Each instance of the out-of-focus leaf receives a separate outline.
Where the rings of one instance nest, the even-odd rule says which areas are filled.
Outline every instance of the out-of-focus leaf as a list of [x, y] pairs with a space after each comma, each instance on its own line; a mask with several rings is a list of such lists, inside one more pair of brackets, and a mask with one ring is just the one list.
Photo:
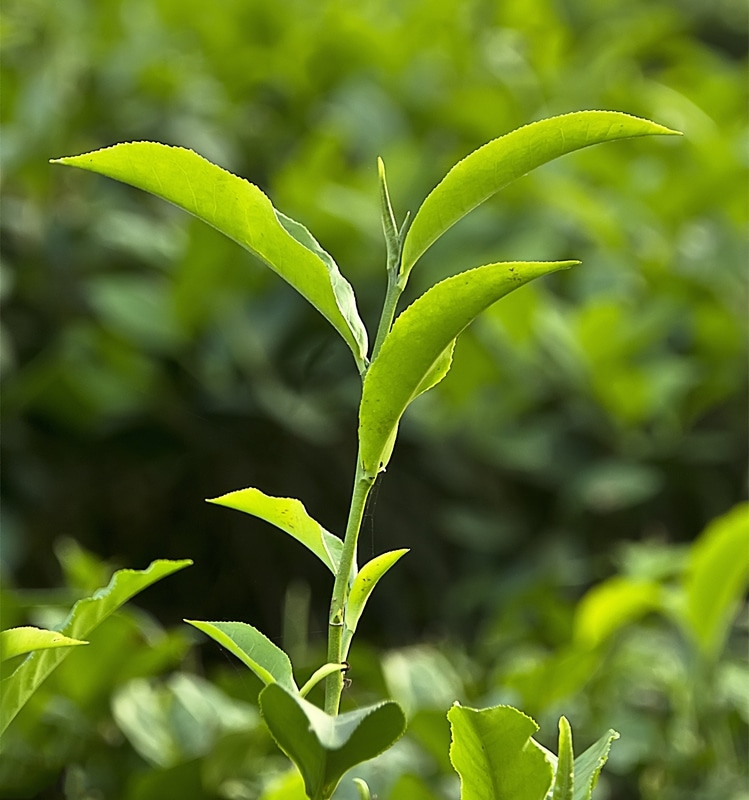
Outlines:
[[722, 648], [738, 604], [745, 591], [749, 574], [749, 503], [742, 503], [727, 513], [715, 519], [703, 532], [692, 547], [684, 581], [685, 602], [684, 619], [689, 630], [703, 654], [710, 658], [717, 658]]
[[655, 582], [616, 576], [593, 587], [581, 599], [576, 609], [575, 620], [575, 639], [585, 645], [595, 647], [624, 626], [637, 620], [647, 613], [662, 609], [662, 590], [660, 585]]
[[65, 647], [88, 644], [88, 642], [70, 638], [62, 635], [58, 632], [30, 626], [24, 626], [5, 630], [0, 633], [0, 662], [21, 655], [34, 651], [52, 648]]
[[222, 735], [232, 731], [244, 730], [259, 723], [259, 716], [255, 707], [229, 697], [207, 680], [184, 673], [175, 673], [164, 682], [137, 679], [130, 681], [116, 691], [112, 701], [112, 713], [117, 724], [139, 754], [148, 762], [160, 768], [168, 768], [208, 753]]
[[[116, 572], [107, 586], [99, 590], [91, 597], [77, 601], [60, 630], [61, 635], [75, 639], [81, 639], [132, 597], [160, 579], [192, 564], [191, 560], [156, 560], [145, 570], [122, 569]], [[36, 689], [70, 652], [70, 647], [32, 652], [11, 675], [0, 682], [0, 735], [5, 730]]]

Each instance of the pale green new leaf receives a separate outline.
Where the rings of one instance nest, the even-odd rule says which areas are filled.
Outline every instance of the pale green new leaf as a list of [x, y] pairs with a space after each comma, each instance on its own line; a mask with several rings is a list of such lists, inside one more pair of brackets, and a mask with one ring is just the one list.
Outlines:
[[300, 697], [306, 697], [310, 690], [325, 678], [337, 672], [342, 672], [348, 669], [348, 663], [329, 663], [323, 665], [315, 671], [299, 691]]
[[574, 760], [574, 787], [573, 800], [590, 800], [601, 772], [606, 763], [613, 741], [619, 738], [619, 733], [614, 730], [609, 730], [605, 735]]
[[516, 709], [508, 706], [499, 706], [482, 710], [471, 709], [456, 704], [447, 712], [452, 734], [450, 760], [461, 779], [461, 800], [544, 800], [552, 784], [553, 768], [543, 749], [531, 736], [539, 729], [532, 719]]
[[372, 800], [371, 792], [367, 783], [363, 779], [359, 778], [354, 778], [353, 781], [359, 795], [360, 800]]
[[64, 636], [58, 632], [30, 626], [24, 626], [5, 630], [0, 633], [0, 662], [38, 650], [60, 647], [65, 647], [88, 644], [88, 642]]
[[343, 640], [343, 647], [344, 659], [348, 651], [351, 639], [355, 632], [366, 603], [375, 587], [384, 574], [404, 555], [409, 551], [406, 549], [401, 549], [381, 554], [367, 562], [357, 574], [351, 587], [345, 613], [345, 628]]
[[574, 764], [574, 756], [571, 727], [566, 717], [562, 716], [559, 721], [559, 738], [557, 762], [554, 778], [554, 783], [552, 795], [552, 800], [573, 800], [573, 794], [575, 781]]
[[446, 374], [449, 367], [454, 340], [477, 315], [505, 295], [535, 278], [574, 265], [575, 261], [560, 262], [513, 262], [489, 264], [447, 278], [429, 289], [398, 317], [384, 341], [378, 356], [371, 364], [364, 381], [360, 408], [359, 431], [362, 466], [367, 475], [373, 477], [387, 465], [400, 418], [412, 400]]
[[741, 503], [727, 513], [713, 520], [700, 535], [692, 547], [684, 581], [686, 607], [684, 613], [687, 626], [703, 654], [715, 659], [722, 649], [735, 612], [745, 592], [749, 578], [749, 503]]
[[342, 548], [342, 541], [337, 537], [326, 530], [308, 514], [303, 504], [297, 499], [268, 496], [254, 487], [235, 491], [208, 501], [212, 503], [244, 512], [267, 521], [296, 539], [321, 559], [321, 560], [335, 575]]
[[513, 180], [558, 157], [597, 143], [655, 134], [679, 134], [653, 122], [618, 112], [604, 111], [579, 111], [535, 122], [517, 129], [482, 146], [453, 167], [423, 202], [415, 217], [404, 242], [401, 270], [403, 283], [419, 258], [439, 237], [464, 216]]
[[[80, 600], [74, 606], [59, 631], [63, 636], [74, 639], [82, 639], [128, 600], [155, 582], [191, 564], [190, 560], [171, 561], [167, 560], [156, 560], [145, 570], [122, 569], [115, 572], [107, 586], [99, 590], [91, 597]], [[0, 734], [2, 734], [16, 715], [38, 687], [71, 651], [69, 647], [35, 651], [30, 654], [11, 675], [0, 682]]]
[[223, 233], [259, 258], [291, 285], [328, 319], [351, 348], [360, 371], [364, 369], [368, 347], [366, 330], [358, 314], [353, 290], [328, 254], [324, 252], [305, 227], [276, 212], [267, 196], [256, 186], [215, 165], [188, 149], [150, 142], [130, 142], [77, 156], [57, 159], [52, 162], [77, 167], [113, 178], [156, 195], [187, 211]]
[[214, 622], [183, 620], [209, 636], [238, 658], [256, 674], [264, 684], [277, 683], [295, 694], [299, 691], [294, 679], [291, 661], [286, 653], [259, 631], [250, 625], [242, 622]]

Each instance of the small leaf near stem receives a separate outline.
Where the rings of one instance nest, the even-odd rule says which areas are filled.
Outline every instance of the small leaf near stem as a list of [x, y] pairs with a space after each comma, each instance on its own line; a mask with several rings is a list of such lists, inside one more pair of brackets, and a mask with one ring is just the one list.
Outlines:
[[571, 727], [566, 717], [562, 716], [559, 721], [558, 756], [554, 778], [552, 800], [573, 800], [574, 792], [574, 754]]
[[383, 160], [378, 157], [378, 172], [380, 188], [382, 223], [386, 245], [387, 265], [387, 286], [385, 298], [372, 351], [370, 362], [375, 359], [385, 338], [389, 332], [392, 326], [399, 299], [405, 287], [405, 282], [400, 279], [400, 264], [406, 230], [410, 215], [406, 215], [403, 225], [398, 229], [389, 194]]
[[387, 265], [388, 273], [399, 268], [398, 262], [400, 254], [400, 238], [388, 191], [384, 161], [378, 156], [378, 175], [379, 179], [382, 214], [382, 222], [387, 251]]
[[301, 697], [306, 697], [310, 690], [315, 686], [323, 679], [336, 672], [344, 672], [350, 667], [346, 662], [334, 664], [327, 663], [317, 669], [309, 679], [298, 692]]

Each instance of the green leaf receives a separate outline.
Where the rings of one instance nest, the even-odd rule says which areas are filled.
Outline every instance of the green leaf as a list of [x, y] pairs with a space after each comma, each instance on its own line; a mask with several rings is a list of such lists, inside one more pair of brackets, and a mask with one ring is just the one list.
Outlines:
[[328, 662], [317, 669], [299, 691], [299, 693], [302, 697], [306, 697], [310, 690], [323, 679], [336, 672], [341, 672], [348, 669], [348, 663], [332, 663]]
[[0, 662], [34, 651], [59, 647], [65, 647], [88, 644], [88, 642], [63, 636], [58, 632], [30, 626], [24, 626], [10, 629], [0, 632]]
[[209, 499], [208, 502], [234, 509], [250, 514], [266, 521], [292, 536], [314, 553], [335, 575], [343, 544], [339, 538], [327, 531], [308, 514], [303, 504], [297, 499], [268, 496], [254, 487], [235, 491], [214, 499]]
[[654, 134], [679, 134], [674, 131], [649, 121], [618, 112], [602, 111], [581, 111], [538, 121], [517, 129], [482, 146], [454, 166], [427, 197], [419, 209], [405, 238], [401, 267], [401, 284], [405, 282], [413, 266], [428, 248], [456, 222], [513, 180], [558, 157], [597, 143]]
[[619, 738], [619, 733], [610, 729], [607, 734], [603, 736], [593, 745], [576, 758], [574, 764], [574, 789], [573, 800], [590, 800], [601, 772], [608, 758], [612, 742]]
[[575, 782], [574, 765], [574, 756], [571, 727], [567, 719], [563, 715], [559, 721], [559, 735], [558, 754], [553, 787], [552, 800], [573, 800], [573, 794]]
[[277, 683], [293, 693], [299, 691], [294, 680], [292, 665], [288, 655], [254, 627], [242, 622], [212, 622], [183, 620], [212, 638], [238, 658], [256, 674], [265, 685]]
[[[59, 631], [63, 636], [74, 639], [82, 639], [128, 600], [155, 582], [191, 564], [191, 560], [156, 560], [145, 570], [122, 569], [115, 573], [107, 586], [99, 590], [91, 597], [80, 600], [75, 604]], [[70, 648], [54, 648], [31, 653], [10, 676], [0, 682], [0, 734], [2, 734], [16, 715], [38, 687], [70, 652]]]
[[396, 702], [388, 701], [332, 717], [299, 696], [291, 694], [276, 684], [270, 684], [260, 694], [259, 699], [261, 711], [268, 727], [278, 745], [296, 765], [303, 777], [308, 797], [312, 800], [326, 800], [330, 798], [344, 773], [359, 763], [371, 759], [391, 746], [405, 731], [405, 717]]
[[387, 183], [384, 162], [379, 156], [377, 160], [380, 193], [382, 224], [386, 245], [388, 269], [395, 268], [400, 250], [399, 232], [391, 204]]
[[269, 199], [258, 187], [209, 162], [191, 150], [150, 142], [131, 142], [76, 156], [56, 159], [51, 162], [76, 167], [104, 175], [149, 192], [187, 211], [215, 228], [255, 255], [289, 283], [329, 320], [352, 350], [359, 370], [364, 371], [368, 346], [366, 330], [358, 314], [353, 290], [333, 261], [302, 225], [276, 212]]
[[722, 649], [734, 615], [744, 593], [749, 579], [749, 547], [746, 542], [749, 529], [749, 503], [742, 503], [711, 522], [692, 546], [684, 580], [684, 589], [686, 597], [685, 620], [702, 653], [709, 658], [717, 658]]
[[400, 418], [411, 401], [447, 373], [453, 341], [477, 315], [505, 295], [535, 278], [573, 265], [579, 262], [513, 262], [489, 264], [447, 278], [429, 289], [398, 317], [384, 341], [378, 356], [371, 364], [364, 381], [360, 411], [359, 434], [363, 469], [371, 478], [387, 465]]
[[621, 628], [651, 612], [662, 608], [662, 588], [657, 582], [630, 578], [623, 576], [615, 576], [593, 587], [585, 594], [576, 607], [574, 624], [576, 640], [585, 646], [596, 647]]
[[381, 554], [367, 562], [357, 574], [351, 587], [344, 617], [345, 625], [345, 630], [343, 638], [343, 647], [344, 659], [348, 652], [349, 646], [367, 601], [375, 587], [384, 574], [404, 555], [408, 552], [406, 548]]
[[553, 768], [544, 751], [531, 736], [539, 729], [532, 719], [516, 709], [504, 705], [482, 710], [467, 708], [455, 703], [448, 713], [452, 734], [450, 760], [461, 779], [461, 800], [544, 800], [552, 784]]

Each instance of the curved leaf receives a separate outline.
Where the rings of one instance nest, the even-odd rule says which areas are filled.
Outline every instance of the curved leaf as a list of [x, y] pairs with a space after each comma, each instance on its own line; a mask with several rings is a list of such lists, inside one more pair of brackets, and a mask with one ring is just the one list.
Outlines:
[[258, 187], [210, 162], [188, 149], [150, 142], [131, 142], [76, 156], [56, 159], [51, 162], [77, 167], [113, 178], [158, 196], [189, 212], [218, 230], [259, 258], [290, 284], [329, 320], [352, 350], [360, 372], [364, 369], [368, 347], [366, 330], [358, 314], [353, 289], [341, 274], [330, 256], [322, 250], [306, 228], [276, 211], [267, 197]]
[[499, 706], [482, 710], [471, 709], [455, 704], [448, 713], [452, 734], [450, 759], [461, 780], [461, 800], [544, 800], [552, 783], [553, 769], [544, 751], [531, 736], [539, 729], [532, 719], [516, 709], [508, 706]]
[[446, 355], [455, 339], [477, 315], [505, 295], [535, 278], [580, 263], [573, 261], [559, 262], [513, 262], [489, 264], [447, 278], [429, 289], [398, 317], [384, 341], [378, 356], [371, 364], [364, 381], [360, 409], [359, 435], [363, 470], [372, 478], [388, 463], [398, 423], [407, 406], [426, 388], [435, 383], [429, 376], [443, 377], [449, 367]]
[[315, 686], [323, 679], [337, 672], [342, 672], [348, 669], [348, 663], [332, 663], [328, 662], [316, 670], [299, 691], [300, 697], [306, 697], [309, 692]]
[[661, 586], [654, 581], [634, 579], [624, 576], [615, 576], [594, 586], [582, 597], [575, 610], [574, 627], [575, 639], [584, 646], [596, 647], [626, 625], [646, 615], [663, 607], [663, 591]]
[[297, 695], [290, 694], [277, 684], [271, 684], [260, 693], [259, 700], [262, 714], [274, 740], [296, 765], [303, 777], [308, 797], [312, 800], [326, 800], [330, 798], [344, 773], [356, 765], [378, 755], [391, 746], [405, 731], [405, 718], [399, 706], [391, 700], [332, 717]]
[[691, 549], [684, 580], [685, 603], [684, 616], [689, 630], [703, 654], [715, 659], [721, 651], [737, 608], [745, 592], [749, 578], [749, 548], [747, 544], [747, 533], [749, 529], [749, 503], [741, 503], [725, 514], [713, 520], [697, 539]]
[[88, 644], [88, 642], [76, 639], [72, 639], [64, 636], [58, 632], [30, 626], [24, 626], [5, 630], [0, 633], [0, 662], [38, 650], [60, 647], [65, 647]]
[[308, 514], [303, 504], [297, 499], [268, 496], [254, 487], [235, 491], [214, 499], [209, 499], [208, 502], [241, 511], [267, 521], [296, 539], [314, 553], [335, 575], [343, 544], [340, 539], [326, 530]]
[[607, 761], [612, 742], [619, 738], [619, 732], [611, 730], [574, 760], [574, 789], [573, 800], [590, 800], [601, 772]]
[[247, 666], [266, 684], [277, 683], [292, 692], [299, 692], [294, 680], [292, 665], [288, 655], [258, 630], [248, 624], [241, 622], [212, 622], [183, 620], [208, 635], [238, 658]]
[[[155, 582], [191, 564], [190, 560], [171, 561], [167, 560], [156, 560], [145, 570], [122, 569], [115, 572], [107, 586], [99, 590], [91, 597], [80, 600], [74, 606], [60, 630], [63, 636], [75, 639], [82, 639], [128, 600]], [[30, 654], [11, 675], [0, 682], [0, 735], [4, 731], [36, 689], [70, 652], [70, 647], [36, 651]]]
[[427, 197], [419, 209], [405, 238], [401, 268], [402, 283], [423, 253], [456, 222], [513, 180], [556, 158], [579, 149], [602, 142], [655, 134], [679, 134], [655, 123], [623, 113], [607, 111], [579, 111], [535, 122], [517, 129], [482, 146], [454, 166]]
[[401, 557], [407, 553], [409, 549], [400, 549], [381, 554], [367, 562], [357, 574], [351, 587], [344, 617], [345, 629], [343, 640], [343, 654], [345, 659], [351, 641], [368, 598], [381, 578]]

